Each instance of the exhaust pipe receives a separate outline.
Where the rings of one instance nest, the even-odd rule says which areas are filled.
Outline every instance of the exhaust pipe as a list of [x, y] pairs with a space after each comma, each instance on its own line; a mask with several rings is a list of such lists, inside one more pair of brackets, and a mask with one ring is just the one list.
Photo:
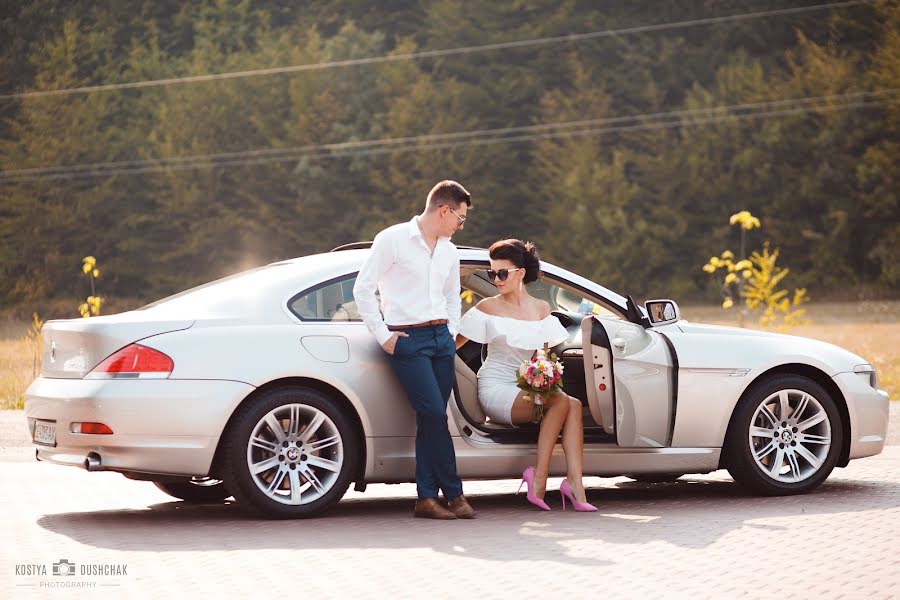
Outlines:
[[86, 470], [90, 472], [103, 470], [101, 463], [101, 459], [100, 455], [94, 452], [90, 452], [87, 456], [84, 462], [84, 466]]

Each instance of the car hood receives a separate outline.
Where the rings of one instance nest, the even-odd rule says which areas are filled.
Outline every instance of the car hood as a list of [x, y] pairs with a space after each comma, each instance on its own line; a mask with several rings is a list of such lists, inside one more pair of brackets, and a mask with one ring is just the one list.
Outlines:
[[773, 338], [784, 338], [799, 337], [779, 333], [728, 326], [692, 323], [687, 321], [680, 321], [677, 325], [682, 332], [693, 334], [708, 334], [726, 336], [758, 337]]
[[745, 368], [752, 369], [796, 362], [813, 365], [832, 375], [842, 372], [852, 371], [855, 366], [869, 362], [864, 358], [836, 345], [809, 338], [772, 332], [717, 325], [696, 324], [682, 321], [677, 324], [680, 335], [671, 336], [676, 349], [681, 367], [696, 368]]

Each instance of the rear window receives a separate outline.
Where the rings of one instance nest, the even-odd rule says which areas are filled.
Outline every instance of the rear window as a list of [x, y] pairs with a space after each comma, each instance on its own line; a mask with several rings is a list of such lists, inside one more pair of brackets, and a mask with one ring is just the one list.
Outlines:
[[353, 289], [356, 279], [356, 274], [337, 280], [328, 282], [296, 295], [289, 303], [289, 310], [303, 321], [362, 321], [353, 296]]

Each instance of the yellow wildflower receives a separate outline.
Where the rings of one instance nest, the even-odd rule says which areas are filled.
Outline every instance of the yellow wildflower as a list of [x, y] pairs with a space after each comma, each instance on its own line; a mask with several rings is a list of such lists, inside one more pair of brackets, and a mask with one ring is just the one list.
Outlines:
[[731, 215], [729, 222], [733, 225], [739, 222], [751, 213], [747, 211], [742, 211]]
[[761, 227], [759, 219], [753, 216], [750, 212], [745, 210], [734, 214], [730, 217], [730, 225], [739, 224], [743, 229], [748, 230]]
[[724, 309], [728, 309], [732, 307], [733, 305], [733, 300], [730, 298], [726, 298], [723, 302], [722, 306]]

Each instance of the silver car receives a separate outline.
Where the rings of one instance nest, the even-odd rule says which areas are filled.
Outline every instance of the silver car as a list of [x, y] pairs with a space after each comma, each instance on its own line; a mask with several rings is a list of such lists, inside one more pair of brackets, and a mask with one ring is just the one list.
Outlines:
[[[117, 471], [132, 479], [152, 481], [169, 494], [188, 501], [213, 501], [233, 495], [240, 504], [272, 518], [293, 518], [317, 514], [338, 502], [352, 482], [359, 491], [371, 483], [414, 481], [415, 416], [385, 359], [385, 354], [360, 319], [352, 297], [353, 283], [368, 250], [363, 244], [265, 266], [195, 288], [128, 313], [86, 319], [49, 321], [43, 328], [43, 371], [26, 392], [26, 413], [38, 460], [102, 471]], [[772, 495], [802, 493], [820, 484], [836, 466], [883, 451], [888, 420], [888, 395], [879, 389], [875, 370], [864, 359], [835, 346], [805, 338], [686, 322], [672, 300], [649, 301], [644, 306], [555, 265], [543, 263], [543, 276], [528, 291], [548, 301], [571, 337], [555, 349], [565, 363], [565, 391], [583, 402], [585, 414], [585, 474], [659, 480], [727, 468], [736, 481], [755, 493]], [[485, 349], [471, 341], [457, 353], [457, 383], [447, 411], [461, 478], [512, 478], [533, 460], [538, 425], [510, 427], [488, 421], [478, 403], [476, 375]], [[488, 255], [484, 249], [460, 248], [463, 310], [497, 291], [487, 277]], [[565, 473], [562, 452], [553, 455], [551, 475]]]

